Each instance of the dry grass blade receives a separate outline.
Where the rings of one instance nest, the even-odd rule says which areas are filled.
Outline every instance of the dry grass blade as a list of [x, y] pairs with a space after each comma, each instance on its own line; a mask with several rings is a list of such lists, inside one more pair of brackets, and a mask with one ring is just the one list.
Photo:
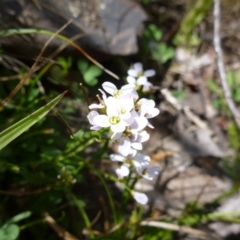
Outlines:
[[36, 67], [40, 60], [44, 52], [49, 44], [55, 37], [58, 33], [59, 33], [70, 24], [72, 20], [69, 20], [68, 22], [55, 33], [53, 34], [45, 44], [42, 49], [38, 57], [34, 63], [31, 68], [28, 72], [20, 82], [13, 90], [3, 101], [4, 102], [0, 103], [0, 111], [8, 102], [18, 91], [30, 77], [33, 72], [34, 72]]

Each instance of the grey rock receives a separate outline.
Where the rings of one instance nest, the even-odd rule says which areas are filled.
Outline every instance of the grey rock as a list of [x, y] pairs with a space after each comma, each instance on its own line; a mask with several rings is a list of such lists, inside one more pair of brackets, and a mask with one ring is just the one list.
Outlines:
[[[83, 48], [114, 55], [127, 55], [136, 53], [138, 51], [137, 42], [137, 36], [141, 31], [143, 21], [147, 20], [147, 15], [139, 5], [133, 1], [127, 0], [62, 0], [58, 1], [48, 0], [2, 0], [0, 10], [0, 25], [1, 29], [18, 28], [27, 28], [46, 29], [55, 32], [63, 26], [68, 20], [72, 19], [72, 23], [60, 33], [70, 38], [80, 33], [84, 35], [76, 42]], [[42, 46], [50, 36], [36, 35], [29, 36], [2, 37], [0, 42], [6, 45], [12, 45], [17, 44], [22, 46], [35, 47]], [[51, 42], [51, 46], [60, 46], [61, 40]]]

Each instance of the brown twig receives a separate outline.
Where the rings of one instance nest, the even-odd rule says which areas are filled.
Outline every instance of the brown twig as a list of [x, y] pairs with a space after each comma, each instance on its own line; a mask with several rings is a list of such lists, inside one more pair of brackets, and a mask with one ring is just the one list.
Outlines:
[[200, 239], [220, 239], [216, 235], [211, 233], [196, 229], [186, 226], [182, 226], [175, 224], [163, 222], [157, 221], [143, 221], [139, 224], [142, 226], [147, 226], [159, 228], [171, 230], [189, 234], [197, 236]]
[[26, 191], [10, 191], [0, 190], [0, 195], [16, 196], [25, 196], [29, 195], [40, 194], [40, 193], [48, 191], [52, 189], [50, 186], [49, 186], [35, 190], [31, 191], [24, 192]]
[[59, 237], [65, 240], [79, 240], [79, 238], [77, 238], [67, 231], [60, 226], [47, 212], [43, 214], [45, 215], [44, 216], [45, 220], [50, 226], [57, 234]]
[[239, 130], [240, 130], [240, 114], [233, 100], [231, 95], [231, 91], [227, 81], [223, 57], [223, 54], [220, 41], [220, 0], [214, 0], [214, 47], [216, 54], [218, 70], [221, 82], [222, 87], [226, 102], [231, 113]]

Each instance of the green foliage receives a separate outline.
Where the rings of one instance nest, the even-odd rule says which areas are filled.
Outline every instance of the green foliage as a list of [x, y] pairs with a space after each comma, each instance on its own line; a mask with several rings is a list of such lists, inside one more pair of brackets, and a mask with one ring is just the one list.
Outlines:
[[[213, 80], [209, 80], [205, 82], [207, 86], [212, 93], [213, 97], [213, 106], [217, 109], [221, 110], [228, 116], [230, 116], [230, 113], [228, 108], [226, 104], [222, 88], [220, 84], [221, 83], [217, 83]], [[227, 71], [227, 79], [231, 92], [232, 97], [235, 102], [239, 102], [240, 100], [240, 86], [239, 77], [238, 73], [233, 71], [229, 71], [228, 73]]]
[[149, 55], [150, 52], [150, 54], [152, 59], [156, 61], [160, 64], [163, 64], [169, 60], [174, 56], [174, 49], [161, 42], [162, 37], [162, 33], [160, 29], [155, 25], [151, 24], [144, 30], [143, 35], [143, 48], [142, 50], [144, 55]]
[[149, 0], [142, 0], [143, 5], [144, 4], [147, 4], [151, 1]]
[[90, 86], [95, 86], [98, 82], [97, 78], [102, 74], [102, 69], [101, 69], [97, 66], [93, 64], [90, 64], [88, 61], [84, 60], [79, 60], [78, 63], [78, 68], [80, 72], [83, 76], [83, 78], [84, 82], [88, 84]]
[[238, 150], [240, 150], [239, 132], [239, 131], [235, 123], [233, 122], [232, 121], [229, 125], [227, 130], [229, 138], [229, 143], [232, 148]]
[[171, 92], [174, 97], [179, 100], [181, 100], [185, 97], [186, 93], [182, 90], [172, 90]]
[[158, 239], [165, 240], [171, 240], [175, 239], [173, 237], [173, 232], [170, 230], [166, 230], [157, 228], [153, 228], [149, 227], [145, 229], [144, 234], [142, 237], [143, 240], [160, 240]]
[[174, 42], [177, 45], [191, 46], [195, 46], [199, 45], [200, 41], [199, 37], [195, 34], [194, 33], [194, 28], [204, 19], [211, 7], [213, 2], [213, 0], [199, 0], [197, 1], [190, 1], [189, 4], [188, 11], [181, 23], [180, 30], [176, 36]]
[[45, 117], [48, 112], [60, 101], [64, 94], [62, 94], [44, 106], [25, 118], [11, 126], [2, 132], [0, 134], [0, 150], [6, 146], [12, 141], [19, 136], [28, 129], [39, 121], [44, 117]]
[[20, 228], [19, 227], [16, 223], [20, 221], [29, 217], [30, 217], [31, 213], [32, 212], [26, 211], [28, 212], [24, 212], [15, 216], [9, 220], [3, 225], [0, 228], [0, 239], [3, 240], [14, 240], [18, 238], [20, 232]]

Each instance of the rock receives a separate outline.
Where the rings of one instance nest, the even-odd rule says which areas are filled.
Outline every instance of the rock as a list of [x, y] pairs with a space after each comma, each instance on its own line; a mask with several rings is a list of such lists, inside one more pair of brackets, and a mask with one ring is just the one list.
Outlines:
[[[137, 42], [137, 36], [141, 30], [143, 21], [148, 18], [142, 8], [135, 2], [128, 0], [62, 0], [58, 1], [48, 0], [2, 0], [1, 4], [0, 13], [1, 18], [0, 25], [2, 29], [17, 28], [23, 28], [46, 29], [55, 32], [61, 28], [68, 20], [72, 19], [72, 23], [60, 33], [70, 38], [82, 32], [83, 36], [77, 42], [81, 47], [113, 55], [127, 55], [136, 53], [138, 51]], [[50, 36], [45, 36], [37, 34], [35, 35], [14, 36], [1, 38], [1, 44], [9, 46], [20, 45], [24, 47], [41, 48]], [[58, 40], [51, 41], [51, 46], [55, 47], [60, 45], [62, 41]]]

